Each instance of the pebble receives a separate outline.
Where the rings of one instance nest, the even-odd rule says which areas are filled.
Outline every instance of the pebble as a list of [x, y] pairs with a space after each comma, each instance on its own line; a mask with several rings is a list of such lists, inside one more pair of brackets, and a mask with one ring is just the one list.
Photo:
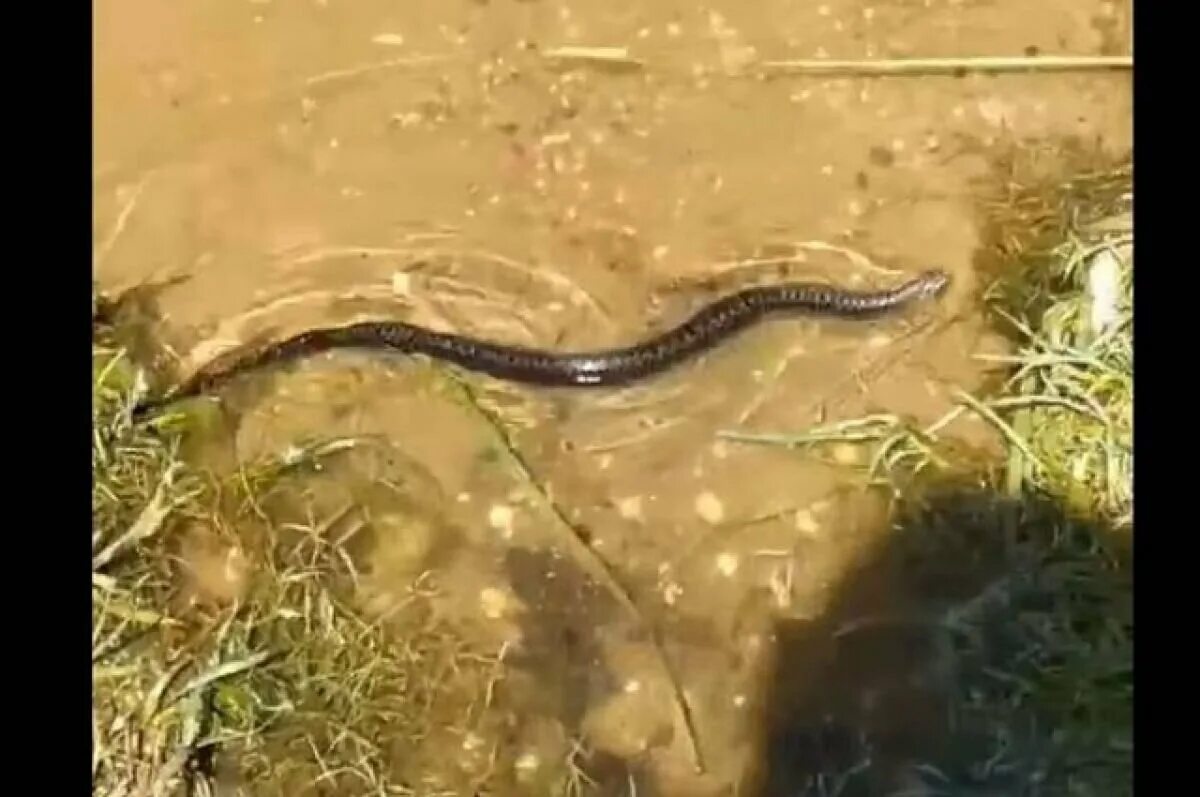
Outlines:
[[797, 531], [810, 536], [815, 536], [820, 530], [820, 525], [811, 509], [802, 509], [795, 512], [794, 525]]
[[696, 513], [705, 521], [714, 525], [719, 524], [724, 518], [724, 506], [720, 499], [710, 491], [704, 491], [697, 496], [694, 505]]
[[485, 617], [495, 620], [499, 619], [505, 615], [510, 602], [506, 592], [497, 588], [489, 587], [483, 589], [480, 594], [480, 600], [481, 610]]
[[512, 534], [515, 514], [513, 510], [510, 506], [502, 504], [497, 504], [492, 506], [489, 511], [488, 518], [489, 525], [494, 529], [502, 532], [507, 536]]
[[643, 506], [643, 501], [642, 496], [632, 496], [618, 499], [616, 503], [618, 512], [621, 517], [628, 520], [644, 521]]

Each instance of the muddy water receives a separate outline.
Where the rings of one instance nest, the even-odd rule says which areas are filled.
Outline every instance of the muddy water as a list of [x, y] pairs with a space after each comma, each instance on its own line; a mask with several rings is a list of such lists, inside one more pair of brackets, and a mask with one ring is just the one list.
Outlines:
[[[835, 450], [830, 460], [718, 440], [719, 430], [789, 431], [878, 411], [931, 421], [985, 378], [975, 354], [1001, 347], [975, 309], [980, 191], [994, 180], [996, 160], [1021, 145], [1060, 150], [1071, 141], [1118, 157], [1130, 147], [1130, 82], [1125, 74], [886, 79], [757, 78], [751, 67], [759, 60], [1128, 52], [1129, 4], [1086, 0], [936, 0], [654, 4], [496, 0], [433, 2], [216, 0], [202, 6], [157, 0], [95, 3], [95, 271], [103, 289], [184, 276], [160, 295], [164, 338], [183, 373], [230, 345], [323, 323], [396, 315], [432, 326], [547, 347], [596, 347], [643, 337], [736, 283], [795, 277], [879, 286], [935, 264], [954, 274], [954, 290], [936, 308], [868, 326], [790, 320], [761, 327], [678, 371], [631, 390], [579, 393], [521, 388], [471, 379], [475, 406], [428, 363], [347, 355], [323, 359], [232, 390], [242, 457], [315, 435], [372, 434], [388, 439], [436, 483], [447, 522], [463, 530], [460, 555], [441, 559], [446, 612], [491, 620], [492, 643], [523, 642], [528, 711], [551, 715], [598, 750], [641, 762], [665, 794], [717, 793], [743, 776], [757, 757], [758, 683], [772, 648], [767, 617], [818, 617], [848, 566], [885, 526], [882, 509], [853, 487], [856, 450]], [[602, 560], [656, 629], [694, 725], [694, 747], [656, 646], [604, 582]], [[415, 547], [381, 537], [374, 579], [382, 600], [410, 577]], [[554, 57], [561, 47], [627, 48], [582, 62]], [[501, 423], [526, 467], [512, 462], [492, 423]], [[984, 428], [965, 420], [956, 432], [987, 446]], [[568, 522], [591, 541], [591, 555], [569, 539]]]

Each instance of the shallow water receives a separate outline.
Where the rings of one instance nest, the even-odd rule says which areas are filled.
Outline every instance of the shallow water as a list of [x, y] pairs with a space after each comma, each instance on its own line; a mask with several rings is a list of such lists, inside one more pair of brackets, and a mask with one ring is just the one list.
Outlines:
[[[760, 686], [773, 644], [767, 619], [819, 617], [847, 568], [886, 528], [884, 508], [857, 490], [857, 449], [835, 449], [827, 459], [718, 439], [721, 429], [790, 432], [875, 411], [933, 421], [986, 377], [975, 355], [1003, 347], [974, 304], [984, 232], [978, 200], [1004, 180], [997, 165], [1017, 148], [1044, 148], [1043, 169], [1053, 175], [1073, 147], [1120, 157], [1131, 147], [1131, 83], [1125, 74], [882, 79], [758, 78], [749, 67], [761, 60], [1127, 52], [1130, 4], [1077, 0], [761, 3], [458, 2], [218, 1], [200, 6], [157, 0], [95, 3], [94, 269], [104, 290], [185, 275], [159, 296], [163, 335], [185, 373], [232, 344], [325, 323], [392, 315], [446, 329], [546, 347], [593, 348], [641, 338], [742, 281], [826, 279], [849, 285], [885, 285], [933, 265], [952, 272], [955, 286], [945, 301], [908, 317], [864, 325], [783, 320], [750, 331], [712, 354], [634, 389], [582, 393], [513, 387], [471, 378], [483, 415], [426, 362], [352, 355], [328, 357], [232, 389], [238, 456], [278, 450], [311, 435], [382, 435], [419, 466], [443, 499], [437, 509], [462, 536], [440, 561], [446, 613], [493, 620], [491, 643], [522, 640], [537, 686], [513, 694], [600, 750], [641, 763], [664, 794], [721, 793], [759, 758]], [[690, 709], [707, 775], [700, 777], [659, 658], [599, 574], [548, 507], [547, 497], [579, 529], [658, 630]], [[380, 538], [374, 580], [381, 594], [400, 587], [413, 563]], [[623, 47], [636, 63], [553, 59], [554, 47]], [[501, 418], [530, 474], [512, 468], [488, 418]], [[964, 419], [952, 432], [985, 449], [993, 442], [983, 425]]]

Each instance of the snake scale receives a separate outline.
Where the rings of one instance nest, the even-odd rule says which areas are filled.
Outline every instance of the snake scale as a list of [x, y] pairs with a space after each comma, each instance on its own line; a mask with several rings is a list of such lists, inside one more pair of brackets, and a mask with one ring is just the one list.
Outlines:
[[891, 288], [874, 291], [854, 291], [828, 285], [802, 282], [748, 288], [712, 301], [682, 323], [653, 338], [629, 346], [586, 352], [556, 352], [481, 340], [457, 334], [440, 332], [399, 321], [366, 321], [345, 326], [313, 329], [249, 352], [233, 354], [230, 364], [216, 369], [206, 366], [165, 396], [142, 403], [134, 410], [136, 416], [173, 402], [208, 393], [241, 373], [338, 349], [370, 349], [424, 355], [505, 380], [543, 386], [595, 387], [619, 386], [663, 372], [681, 361], [709, 350], [736, 333], [774, 314], [798, 314], [850, 319], [874, 318], [943, 293], [950, 281], [945, 271], [929, 270]]

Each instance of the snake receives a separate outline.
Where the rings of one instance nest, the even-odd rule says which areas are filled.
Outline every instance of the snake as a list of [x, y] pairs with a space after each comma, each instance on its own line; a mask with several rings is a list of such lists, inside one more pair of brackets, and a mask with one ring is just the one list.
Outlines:
[[488, 341], [456, 333], [442, 332], [401, 321], [363, 321], [344, 326], [309, 329], [275, 343], [221, 357], [226, 364], [215, 369], [207, 365], [160, 398], [145, 400], [134, 408], [138, 417], [165, 405], [212, 392], [236, 376], [271, 365], [293, 361], [337, 349], [381, 350], [425, 356], [503, 380], [545, 387], [616, 387], [657, 375], [720, 344], [737, 333], [771, 316], [794, 315], [848, 319], [873, 319], [943, 294], [951, 278], [942, 270], [926, 270], [891, 288], [869, 291], [857, 291], [826, 284], [798, 282], [745, 288], [710, 302], [681, 323], [652, 338], [626, 346], [589, 351], [561, 352]]

